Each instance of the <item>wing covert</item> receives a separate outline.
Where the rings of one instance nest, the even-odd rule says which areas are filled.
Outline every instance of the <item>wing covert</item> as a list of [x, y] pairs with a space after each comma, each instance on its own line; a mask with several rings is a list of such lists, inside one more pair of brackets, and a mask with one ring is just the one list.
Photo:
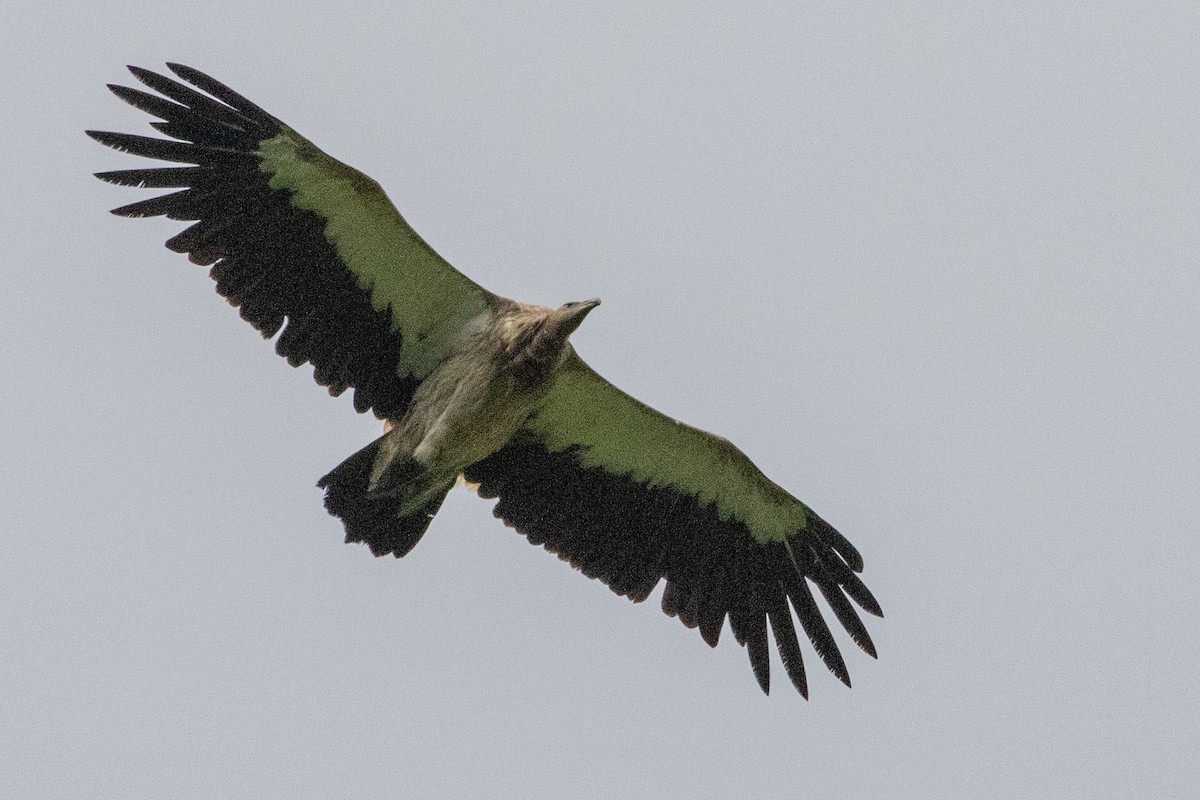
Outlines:
[[860, 554], [839, 532], [762, 474], [743, 453], [726, 440], [664, 416], [609, 384], [574, 354], [540, 408], [506, 447], [463, 472], [485, 498], [498, 498], [494, 514], [538, 544], [635, 602], [643, 601], [664, 578], [663, 611], [698, 629], [706, 642], [715, 647], [727, 616], [736, 641], [746, 646], [755, 675], [764, 691], [769, 689], [768, 627], [776, 642], [786, 671], [797, 690], [807, 698], [807, 682], [792, 613], [829, 669], [846, 684], [850, 682], [843, 658], [809, 587], [815, 585], [850, 636], [866, 653], [875, 656], [874, 646], [850, 600], [869, 613], [881, 615], [880, 607], [856, 573], [863, 569]]
[[121, 217], [162, 216], [195, 223], [167, 241], [167, 246], [210, 268], [218, 292], [267, 338], [280, 332], [275, 349], [293, 365], [313, 363], [316, 380], [336, 395], [354, 386], [356, 408], [390, 418], [402, 414], [418, 384], [436, 365], [459, 327], [486, 308], [492, 296], [443, 260], [403, 219], [374, 180], [329, 156], [285, 124], [219, 82], [191, 68], [170, 63], [169, 68], [187, 84], [147, 70], [129, 67], [136, 78], [158, 94], [121, 86], [109, 86], [118, 97], [161, 120], [150, 124], [168, 139], [89, 130], [98, 142], [137, 155], [185, 165], [101, 172], [96, 177], [120, 185], [178, 190], [114, 209]]

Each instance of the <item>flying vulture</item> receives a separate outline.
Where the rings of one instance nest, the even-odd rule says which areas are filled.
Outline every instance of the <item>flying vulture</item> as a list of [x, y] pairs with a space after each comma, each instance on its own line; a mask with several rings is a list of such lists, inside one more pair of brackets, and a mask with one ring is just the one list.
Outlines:
[[169, 139], [89, 130], [91, 138], [120, 151], [179, 165], [97, 173], [98, 178], [118, 185], [175, 191], [113, 209], [124, 217], [162, 216], [193, 223], [165, 245], [210, 269], [217, 290], [252, 325], [294, 366], [312, 363], [316, 381], [336, 396], [353, 387], [354, 408], [385, 420], [385, 433], [320, 479], [328, 511], [344, 523], [347, 542], [365, 542], [375, 555], [404, 556], [415, 546], [460, 475], [485, 498], [498, 500], [493, 513], [530, 540], [637, 603], [665, 579], [661, 606], [716, 647], [726, 617], [764, 693], [769, 690], [768, 626], [792, 684], [807, 698], [807, 682], [792, 612], [829, 670], [849, 686], [847, 668], [809, 586], [815, 587], [854, 642], [874, 658], [875, 648], [854, 606], [881, 616], [880, 606], [861, 580], [862, 557], [844, 536], [761, 472], [730, 442], [662, 415], [607, 382], [577, 355], [568, 338], [600, 301], [573, 302], [554, 309], [516, 302], [491, 293], [449, 265], [406, 223], [375, 180], [329, 156], [285, 124], [214, 79], [190, 67], [168, 64], [176, 79], [131, 66], [134, 77], [158, 94], [118, 85], [109, 87], [119, 98], [159, 119], [150, 125]]

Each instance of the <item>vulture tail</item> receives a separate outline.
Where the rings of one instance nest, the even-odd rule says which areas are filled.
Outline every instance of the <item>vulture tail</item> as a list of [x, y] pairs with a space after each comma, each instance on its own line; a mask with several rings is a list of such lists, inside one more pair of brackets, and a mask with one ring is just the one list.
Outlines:
[[456, 476], [446, 480], [435, 480], [412, 462], [399, 468], [389, 468], [389, 478], [396, 474], [394, 469], [410, 474], [402, 484], [390, 479], [387, 491], [369, 490], [369, 481], [382, 436], [347, 459], [318, 481], [317, 486], [326, 489], [325, 506], [330, 514], [341, 519], [345, 527], [347, 543], [366, 542], [375, 556], [393, 554], [397, 559], [409, 553], [424, 534], [456, 480]]

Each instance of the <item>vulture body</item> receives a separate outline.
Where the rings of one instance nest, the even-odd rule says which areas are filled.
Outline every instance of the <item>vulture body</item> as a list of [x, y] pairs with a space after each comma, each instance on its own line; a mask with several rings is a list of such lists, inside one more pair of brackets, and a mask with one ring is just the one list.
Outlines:
[[175, 191], [113, 209], [127, 217], [162, 216], [193, 223], [165, 244], [210, 268], [217, 290], [294, 366], [311, 362], [316, 380], [335, 396], [352, 388], [355, 408], [385, 420], [385, 433], [321, 478], [327, 509], [344, 523], [347, 541], [367, 543], [374, 554], [404, 556], [417, 543], [460, 474], [485, 498], [499, 498], [493, 513], [519, 532], [637, 603], [665, 579], [662, 606], [715, 647], [727, 617], [736, 640], [745, 647], [762, 691], [769, 691], [769, 627], [792, 685], [807, 698], [807, 681], [792, 612], [828, 669], [849, 686], [845, 663], [809, 587], [814, 585], [851, 638], [872, 657], [875, 648], [854, 607], [882, 616], [879, 605], [858, 576], [864, 566], [858, 551], [835, 529], [765, 476], [730, 442], [662, 415], [606, 382], [576, 354], [568, 338], [599, 301], [566, 304], [556, 309], [517, 303], [487, 291], [442, 260], [403, 219], [374, 180], [329, 156], [285, 124], [219, 82], [192, 68], [169, 64], [179, 80], [131, 66], [133, 75], [156, 93], [110, 84], [115, 95], [158, 119], [150, 124], [169, 139], [89, 130], [93, 139], [118, 150], [179, 165], [97, 173], [97, 177], [116, 184]]

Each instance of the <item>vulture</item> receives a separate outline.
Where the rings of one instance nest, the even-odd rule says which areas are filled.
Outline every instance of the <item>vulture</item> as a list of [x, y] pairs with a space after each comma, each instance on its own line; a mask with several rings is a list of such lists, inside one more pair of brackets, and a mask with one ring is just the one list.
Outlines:
[[733, 638], [746, 648], [758, 685], [770, 692], [769, 629], [790, 682], [807, 699], [808, 685], [794, 618], [829, 671], [849, 686], [847, 667], [813, 592], [813, 587], [852, 640], [873, 658], [876, 650], [856, 608], [882, 617], [879, 604], [860, 578], [864, 560], [846, 537], [765, 475], [731, 442], [660, 414], [606, 381], [578, 355], [568, 339], [600, 301], [571, 302], [554, 309], [517, 302], [489, 292], [446, 262], [406, 223], [375, 180], [328, 155], [280, 120], [208, 75], [180, 64], [167, 65], [175, 78], [132, 66], [129, 71], [151, 91], [110, 84], [117, 97], [157, 119], [149, 124], [167, 138], [88, 130], [90, 137], [116, 150], [172, 164], [97, 173], [97, 178], [119, 185], [172, 191], [113, 209], [122, 217], [162, 216], [191, 223], [165, 246], [210, 269], [216, 290], [294, 366], [310, 363], [316, 381], [336, 396], [352, 388], [354, 408], [384, 420], [384, 433], [319, 479], [327, 510], [344, 524], [346, 542], [363, 542], [376, 555], [404, 556], [415, 546], [460, 476], [484, 498], [497, 500], [493, 514], [528, 539], [635, 602], [645, 600], [662, 580], [662, 608], [716, 647], [727, 617]]

